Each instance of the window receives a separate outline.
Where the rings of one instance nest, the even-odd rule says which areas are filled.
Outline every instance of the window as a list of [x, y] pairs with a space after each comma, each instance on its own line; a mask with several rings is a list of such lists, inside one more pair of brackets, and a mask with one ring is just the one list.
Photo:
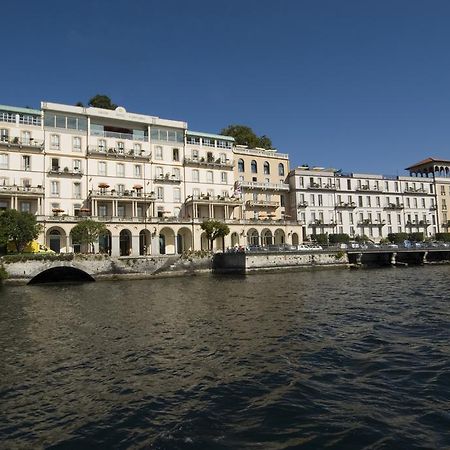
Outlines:
[[163, 148], [160, 146], [156, 146], [155, 149], [155, 159], [160, 160], [164, 159], [163, 158]]
[[252, 160], [251, 163], [251, 173], [257, 173], [257, 162], [254, 160]]
[[207, 196], [208, 194], [209, 198], [214, 198], [214, 190], [212, 189], [208, 189], [207, 192]]
[[120, 163], [117, 163], [116, 168], [116, 176], [120, 177], [124, 177], [125, 173], [125, 168], [124, 164]]
[[164, 198], [164, 191], [163, 187], [158, 187], [157, 190], [157, 198], [158, 200], [162, 200], [163, 202]]
[[178, 148], [174, 148], [172, 149], [173, 157], [173, 161], [179, 161], [179, 150]]
[[281, 163], [279, 163], [278, 168], [278, 172], [279, 176], [284, 176], [285, 174], [285, 169], [283, 164]]
[[117, 208], [117, 216], [123, 218], [125, 217], [125, 206], [121, 205], [118, 205]]
[[22, 131], [21, 134], [21, 143], [25, 145], [30, 145], [31, 143], [31, 133], [28, 131]]
[[105, 205], [100, 204], [99, 206], [98, 204], [98, 213], [100, 217], [106, 217], [107, 215], [107, 206]]
[[206, 179], [207, 183], [213, 183], [213, 172], [211, 171], [207, 171], [206, 175]]
[[52, 181], [51, 184], [51, 196], [59, 196], [59, 182], [57, 181]]
[[117, 184], [116, 187], [117, 192], [119, 195], [123, 195], [125, 191], [125, 185], [123, 184]]
[[118, 141], [117, 144], [117, 152], [120, 154], [124, 154], [125, 150], [125, 147], [124, 142], [120, 141]]
[[72, 144], [72, 148], [74, 152], [81, 152], [81, 138], [79, 137], [73, 137]]
[[200, 196], [200, 190], [198, 188], [194, 188], [193, 190], [193, 194], [192, 194], [194, 199], [198, 199]]
[[106, 162], [102, 161], [99, 161], [98, 164], [98, 174], [101, 175], [106, 176], [107, 174], [107, 169]]
[[200, 143], [200, 138], [198, 137], [188, 136], [187, 139], [187, 144], [199, 145]]
[[22, 158], [22, 170], [28, 171], [31, 170], [31, 156], [27, 155], [23, 155]]
[[106, 140], [102, 139], [99, 139], [98, 142], [98, 150], [101, 152], [105, 152], [106, 150]]
[[20, 181], [22, 181], [22, 185], [24, 188], [28, 188], [31, 187], [31, 179], [25, 178]]
[[192, 180], [195, 182], [199, 182], [199, 170], [195, 169], [192, 172]]
[[245, 167], [243, 159], [239, 159], [238, 162], [238, 172], [242, 173], [243, 172], [244, 172]]
[[138, 143], [134, 143], [133, 146], [133, 151], [134, 155], [141, 155], [142, 153], [142, 145]]
[[138, 178], [141, 178], [142, 176], [142, 166], [140, 165], [135, 165], [134, 168], [134, 176]]
[[180, 180], [180, 169], [178, 168], [173, 168], [172, 171], [172, 177], [176, 180]]
[[51, 161], [51, 170], [56, 172], [59, 171], [60, 167], [59, 162], [59, 158], [52, 158]]
[[3, 142], [8, 142], [9, 138], [9, 130], [7, 129], [0, 129], [0, 140]]
[[225, 172], [221, 172], [221, 182], [223, 183], [227, 183], [227, 173]]
[[26, 202], [22, 201], [20, 204], [20, 211], [23, 212], [31, 213], [31, 204], [30, 202]]
[[163, 168], [161, 166], [157, 166], [155, 169], [155, 177], [158, 178], [163, 178]]
[[60, 148], [60, 136], [55, 134], [53, 134], [51, 135], [50, 144], [50, 148], [54, 150], [59, 150]]
[[226, 155], [225, 153], [221, 153], [219, 156], [220, 160], [222, 164], [226, 163]]
[[194, 161], [197, 161], [199, 156], [199, 154], [198, 150], [194, 149], [192, 151], [192, 157]]
[[347, 179], [347, 189], [350, 190], [351, 190], [351, 180], [349, 179]]
[[75, 182], [73, 185], [73, 197], [77, 199], [80, 199], [81, 197], [81, 185], [79, 182]]
[[263, 170], [264, 174], [270, 174], [270, 164], [266, 161], [265, 161], [263, 166]]
[[176, 202], [180, 202], [181, 200], [181, 193], [180, 188], [174, 188], [173, 193], [173, 201]]
[[318, 194], [318, 206], [323, 206], [323, 198], [322, 194]]

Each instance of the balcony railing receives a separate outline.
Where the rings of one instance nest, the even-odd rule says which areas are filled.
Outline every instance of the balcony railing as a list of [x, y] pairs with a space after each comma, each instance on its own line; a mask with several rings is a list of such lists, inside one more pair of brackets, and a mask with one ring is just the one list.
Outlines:
[[322, 185], [318, 183], [310, 183], [308, 187], [308, 189], [315, 190], [336, 190], [336, 188], [335, 184], [326, 184]]
[[165, 175], [160, 175], [155, 177], [154, 180], [155, 182], [174, 183], [179, 183], [181, 182], [181, 178], [174, 175], [167, 174]]
[[316, 219], [309, 222], [309, 224], [313, 227], [317, 226], [330, 227], [335, 227], [336, 225], [336, 223], [332, 220], [327, 221], [320, 219]]
[[91, 130], [91, 136], [103, 137], [107, 137], [126, 140], [130, 140], [143, 142], [147, 142], [148, 140], [148, 136], [135, 135], [130, 133], [122, 133], [107, 131], [97, 131]]
[[359, 227], [360, 226], [375, 227], [381, 227], [381, 226], [385, 225], [385, 220], [384, 220], [379, 221], [378, 219], [372, 220], [374, 219], [363, 219], [363, 220], [358, 222]]
[[190, 166], [200, 166], [220, 168], [227, 169], [233, 169], [233, 161], [228, 159], [224, 161], [219, 158], [203, 158], [205, 157], [197, 158], [190, 158], [184, 157], [184, 164]]
[[380, 193], [384, 191], [380, 188], [381, 187], [375, 186], [365, 185], [363, 186], [358, 186], [356, 189], [356, 191], [361, 192], [371, 192]]
[[308, 202], [304, 201], [303, 202], [299, 202], [298, 204], [298, 208], [304, 208], [308, 207]]
[[48, 174], [50, 175], [61, 176], [70, 176], [74, 177], [75, 176], [82, 176], [83, 174], [81, 170], [79, 169], [73, 169], [65, 168], [62, 170], [59, 168], [53, 167], [48, 170]]
[[140, 199], [148, 201], [153, 201], [157, 198], [154, 192], [146, 193], [140, 191], [133, 190], [117, 191], [113, 189], [109, 190], [103, 189], [97, 190], [89, 190], [89, 197], [97, 197], [114, 199], [117, 198], [129, 199], [138, 200]]
[[422, 188], [406, 188], [404, 192], [407, 194], [421, 194], [426, 193], [426, 190]]
[[3, 136], [0, 140], [0, 145], [5, 145], [9, 147], [16, 148], [23, 148], [39, 150], [43, 150], [44, 146], [44, 142], [41, 140], [37, 140], [33, 138], [22, 140], [16, 137], [12, 138], [7, 138]]
[[389, 210], [400, 210], [404, 208], [404, 204], [402, 203], [390, 203], [385, 206], [384, 205], [384, 209]]
[[275, 190], [288, 191], [289, 189], [289, 184], [283, 183], [258, 182], [248, 181], [242, 181], [241, 183], [241, 187], [244, 188], [248, 189], [267, 190]]
[[89, 154], [96, 154], [113, 158], [130, 158], [134, 159], [138, 158], [149, 159], [151, 156], [150, 152], [146, 154], [145, 150], [137, 151], [134, 149], [128, 149], [116, 147], [91, 146], [89, 145], [88, 150]]
[[241, 199], [237, 197], [219, 196], [202, 195], [198, 196], [192, 196], [190, 195], [186, 197], [186, 203], [216, 203], [231, 204], [238, 205], [242, 203]]
[[336, 205], [337, 210], [338, 209], [352, 209], [356, 208], [356, 203], [352, 202], [344, 203], [346, 202], [342, 202]]
[[256, 149], [248, 149], [238, 148], [235, 153], [244, 153], [252, 155], [260, 155], [279, 158], [282, 159], [289, 159], [289, 155], [288, 154], [280, 153], [273, 151], [261, 149], [262, 150]]
[[430, 221], [426, 220], [411, 220], [413, 221], [408, 221], [406, 222], [406, 226], [411, 227], [426, 227], [430, 225], [431, 224]]
[[44, 188], [41, 186], [27, 186], [7, 185], [0, 185], [0, 194], [21, 195], [44, 195]]
[[260, 207], [271, 207], [269, 208], [277, 207], [279, 206], [279, 202], [275, 201], [261, 200], [248, 200], [247, 203], [249, 206]]

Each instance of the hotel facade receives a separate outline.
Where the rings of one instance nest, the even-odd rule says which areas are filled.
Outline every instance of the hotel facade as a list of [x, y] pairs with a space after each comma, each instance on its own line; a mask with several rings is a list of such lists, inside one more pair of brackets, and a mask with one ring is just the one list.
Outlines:
[[[80, 246], [71, 240], [70, 231], [84, 217], [106, 223], [108, 234], [100, 239], [97, 249], [115, 256], [183, 253], [194, 250], [208, 250], [208, 242], [200, 224], [206, 219], [216, 219], [228, 224], [231, 232], [224, 240], [215, 240], [215, 250], [250, 244], [297, 243], [302, 233], [302, 226], [284, 216], [280, 200], [269, 207], [269, 214], [249, 214], [244, 183], [237, 183], [235, 172], [237, 165], [234, 138], [188, 130], [186, 122], [130, 113], [120, 106], [115, 111], [89, 107], [82, 107], [43, 102], [40, 110], [0, 106], [0, 209], [12, 208], [34, 214], [44, 228], [39, 240], [57, 252], [80, 251]], [[254, 150], [251, 160], [261, 173], [274, 159], [284, 161], [283, 174], [288, 172], [288, 155], [273, 156], [278, 152]], [[285, 175], [280, 175], [267, 183], [271, 192], [280, 192], [276, 185], [285, 183]], [[285, 185], [281, 188], [285, 193], [289, 187]]]
[[122, 106], [112, 110], [42, 102], [40, 110], [0, 105], [0, 209], [12, 208], [34, 214], [44, 228], [38, 240], [58, 252], [75, 252], [83, 249], [71, 239], [70, 230], [86, 217], [106, 224], [109, 233], [100, 239], [96, 249], [114, 256], [172, 254], [208, 249], [209, 245], [201, 226], [203, 220], [214, 219], [228, 224], [231, 233], [222, 240], [215, 240], [214, 250], [249, 245], [298, 244], [319, 234], [345, 233], [353, 237], [365, 235], [376, 242], [394, 232], [423, 232], [427, 238], [450, 229], [450, 161], [430, 158], [407, 168], [409, 176], [388, 177], [370, 174], [347, 174], [331, 169], [300, 167], [290, 170], [289, 155], [275, 151], [236, 145], [232, 137], [189, 130], [186, 122], [127, 112]]

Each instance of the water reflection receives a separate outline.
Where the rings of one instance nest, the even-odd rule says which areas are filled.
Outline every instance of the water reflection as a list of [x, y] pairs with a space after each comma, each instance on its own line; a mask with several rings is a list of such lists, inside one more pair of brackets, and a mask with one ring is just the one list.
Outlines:
[[450, 420], [444, 407], [450, 400], [449, 340], [450, 318], [446, 293], [449, 287], [448, 267], [355, 272], [341, 270], [255, 275], [243, 278], [199, 277], [56, 286], [3, 287], [0, 291], [1, 339], [3, 354], [1, 401], [3, 408], [0, 432], [6, 447], [54, 446], [58, 448], [81, 447], [147, 448], [150, 444], [158, 448], [285, 448], [291, 446], [310, 448], [362, 448], [418, 448], [450, 445]]

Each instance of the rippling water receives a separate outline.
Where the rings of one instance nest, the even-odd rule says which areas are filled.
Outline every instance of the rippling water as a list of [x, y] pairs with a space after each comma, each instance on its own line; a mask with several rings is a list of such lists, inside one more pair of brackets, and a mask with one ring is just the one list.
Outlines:
[[2, 449], [31, 448], [122, 448], [283, 449], [288, 448], [317, 449], [437, 449], [450, 447], [450, 285], [448, 266], [360, 271], [330, 270], [250, 275], [246, 278], [202, 276], [186, 278], [55, 286], [0, 287], [0, 341], [1, 345], [0, 442]]

